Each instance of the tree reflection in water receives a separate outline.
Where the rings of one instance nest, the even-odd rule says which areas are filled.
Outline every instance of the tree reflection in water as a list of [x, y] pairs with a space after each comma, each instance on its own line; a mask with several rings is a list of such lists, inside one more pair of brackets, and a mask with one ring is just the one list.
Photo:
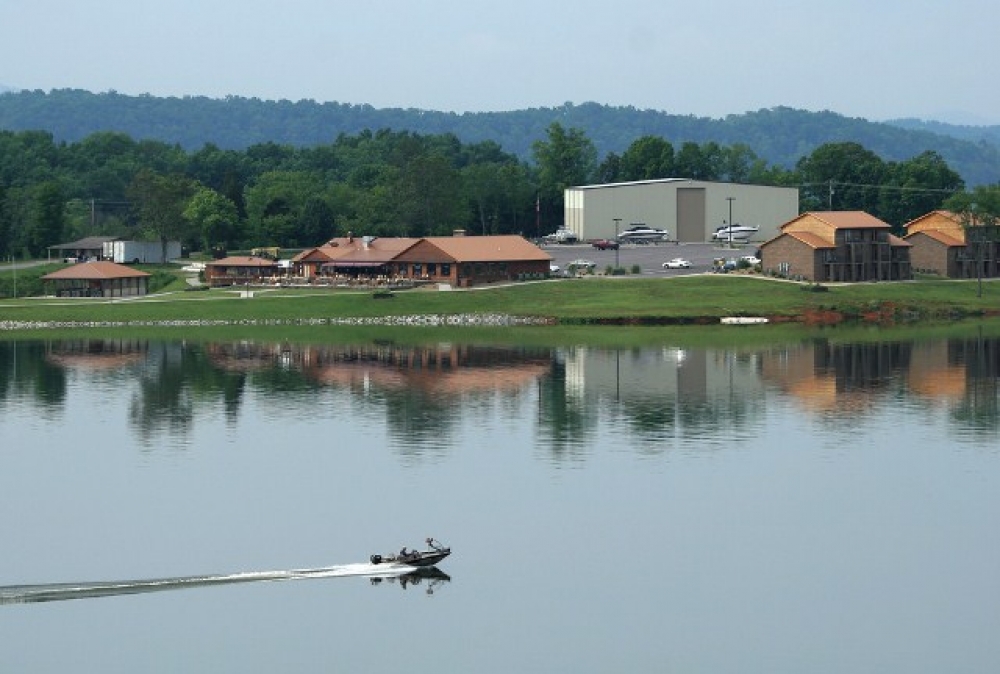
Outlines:
[[[417, 461], [448, 445], [463, 415], [485, 414], [500, 402], [514, 424], [533, 423], [537, 444], [557, 463], [583, 460], [589, 442], [607, 421], [627, 427], [638, 452], [667, 452], [674, 436], [704, 437], [708, 443], [724, 427], [729, 436], [763, 416], [768, 396], [780, 395], [797, 402], [805, 411], [850, 424], [885, 405], [946, 405], [956, 430], [977, 435], [993, 435], [1000, 425], [1000, 338], [967, 330], [958, 338], [919, 341], [893, 340], [852, 343], [823, 338], [750, 349], [679, 348], [670, 346], [623, 350], [587, 347], [527, 348], [447, 342], [414, 346], [375, 341], [359, 344], [305, 344], [246, 340], [227, 342], [168, 342], [128, 339], [21, 340], [0, 342], [0, 403], [27, 405], [46, 418], [61, 413], [71, 381], [78, 377], [129, 391], [128, 422], [142, 443], [153, 443], [159, 437], [185, 438], [199, 415], [220, 407], [229, 423], [236, 423], [249, 394], [275, 402], [275, 409], [300, 420], [328, 414], [315, 408], [318, 392], [334, 392], [348, 401], [349, 413], [365, 419], [380, 419], [400, 456]], [[535, 409], [532, 419], [519, 417], [526, 401]]]

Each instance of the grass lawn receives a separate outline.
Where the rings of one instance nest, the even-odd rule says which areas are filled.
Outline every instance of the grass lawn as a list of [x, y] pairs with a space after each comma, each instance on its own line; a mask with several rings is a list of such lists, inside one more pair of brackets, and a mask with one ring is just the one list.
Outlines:
[[692, 322], [726, 316], [798, 317], [813, 311], [837, 311], [852, 317], [879, 310], [901, 319], [930, 319], [984, 314], [1000, 310], [1000, 282], [984, 282], [982, 297], [977, 297], [977, 281], [928, 280], [828, 286], [824, 292], [809, 291], [802, 285], [757, 276], [708, 274], [664, 279], [631, 277], [566, 279], [442, 292], [428, 289], [396, 291], [391, 298], [375, 299], [371, 292], [298, 289], [254, 290], [252, 298], [243, 298], [237, 290], [186, 291], [182, 280], [151, 296], [127, 300], [32, 298], [0, 300], [0, 321], [30, 322], [131, 321], [278, 321], [402, 315], [492, 313], [553, 318], [562, 323], [621, 322]]

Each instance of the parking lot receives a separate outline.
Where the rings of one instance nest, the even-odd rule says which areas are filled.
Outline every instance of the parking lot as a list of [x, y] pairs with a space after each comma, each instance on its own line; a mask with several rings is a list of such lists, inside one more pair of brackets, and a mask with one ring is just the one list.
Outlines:
[[[609, 266], [615, 267], [616, 263], [630, 273], [633, 265], [639, 265], [642, 275], [673, 276], [712, 271], [714, 258], [735, 258], [756, 253], [759, 247], [757, 243], [736, 244], [731, 248], [725, 245], [709, 243], [679, 243], [666, 242], [653, 244], [623, 244], [618, 251], [597, 249], [588, 243], [566, 244], [545, 244], [541, 247], [554, 258], [552, 262], [564, 271], [571, 262], [580, 259], [595, 262], [595, 271], [602, 272]], [[693, 265], [688, 269], [663, 269], [662, 263], [678, 256], [687, 260]]]

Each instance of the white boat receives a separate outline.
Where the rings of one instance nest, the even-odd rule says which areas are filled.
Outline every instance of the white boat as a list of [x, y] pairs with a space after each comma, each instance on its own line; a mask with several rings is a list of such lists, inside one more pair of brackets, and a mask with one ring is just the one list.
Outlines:
[[720, 318], [720, 323], [724, 325], [754, 325], [765, 324], [769, 322], [769, 319], [765, 317], [754, 317], [734, 316], [732, 317], [724, 317]]
[[736, 224], [737, 225], [723, 225], [717, 228], [711, 238], [716, 241], [731, 242], [743, 242], [748, 240], [759, 231], [759, 227], [748, 226]]
[[665, 241], [669, 239], [669, 234], [668, 230], [650, 227], [645, 225], [633, 225], [617, 235], [620, 242], [639, 243], [646, 243], [660, 241]]

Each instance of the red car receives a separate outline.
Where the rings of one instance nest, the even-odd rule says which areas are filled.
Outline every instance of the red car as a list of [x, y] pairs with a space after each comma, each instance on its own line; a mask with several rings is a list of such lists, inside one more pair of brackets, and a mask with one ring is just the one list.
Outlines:
[[605, 239], [600, 239], [592, 242], [592, 246], [600, 250], [618, 250], [620, 245], [618, 241]]

